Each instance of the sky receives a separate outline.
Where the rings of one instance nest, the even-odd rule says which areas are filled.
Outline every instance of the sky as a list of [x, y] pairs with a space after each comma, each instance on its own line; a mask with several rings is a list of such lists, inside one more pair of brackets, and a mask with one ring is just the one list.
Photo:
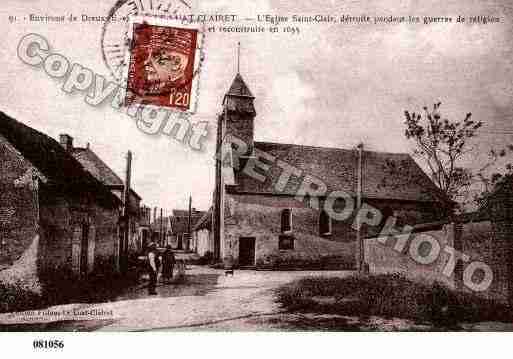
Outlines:
[[20, 38], [29, 33], [38, 33], [46, 38], [54, 51], [109, 78], [109, 73], [102, 60], [100, 42], [102, 23], [49, 24], [20, 21], [10, 24], [7, 16], [78, 14], [107, 15], [115, 0], [57, 2], [30, 0], [19, 1], [3, 0], [0, 12], [1, 27], [4, 33], [0, 56], [4, 70], [1, 74], [0, 109], [24, 123], [55, 138], [63, 132], [74, 137], [76, 146], [89, 146], [121, 176], [124, 172], [126, 150], [134, 153], [132, 185], [147, 205], [161, 207], [170, 212], [174, 208], [187, 208], [188, 195], [192, 195], [194, 208], [207, 209], [211, 202], [214, 179], [213, 155], [216, 114], [221, 111], [221, 101], [236, 74], [236, 45], [240, 40], [240, 72], [256, 98], [255, 140], [346, 148], [352, 148], [361, 141], [368, 150], [392, 152], [411, 152], [412, 146], [403, 135], [404, 110], [417, 111], [440, 100], [442, 113], [450, 119], [463, 119], [467, 112], [473, 112], [473, 119], [485, 122], [472, 156], [466, 160], [469, 166], [480, 166], [488, 149], [513, 142], [513, 6], [510, 1], [325, 1], [313, 0], [301, 3], [282, 0], [260, 0], [249, 2], [218, 0], [190, 0], [194, 13], [225, 13], [254, 18], [257, 14], [298, 15], [335, 14], [341, 15], [452, 16], [494, 15], [502, 19], [499, 24], [478, 25], [444, 24], [418, 25], [352, 25], [330, 24], [301, 25], [299, 35], [273, 34], [208, 33], [204, 47], [205, 57], [200, 77], [199, 108], [192, 121], [208, 121], [211, 135], [205, 140], [205, 151], [195, 152], [182, 143], [163, 135], [148, 135], [141, 132], [131, 118], [107, 106], [93, 107], [84, 102], [84, 93], [65, 94], [61, 89], [63, 81], [50, 78], [42, 69], [29, 66], [19, 61], [16, 51]]

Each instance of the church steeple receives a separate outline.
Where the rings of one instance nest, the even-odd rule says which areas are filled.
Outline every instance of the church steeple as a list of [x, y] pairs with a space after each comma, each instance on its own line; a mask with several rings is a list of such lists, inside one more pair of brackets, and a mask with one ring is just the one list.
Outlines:
[[[218, 142], [228, 135], [244, 142], [246, 150], [244, 155], [249, 156], [253, 153], [254, 142], [253, 138], [254, 130], [254, 120], [256, 113], [254, 103], [255, 98], [243, 79], [238, 70], [232, 83], [224, 97], [222, 105], [223, 109], [222, 113], [220, 117], [218, 136]], [[240, 43], [238, 47], [238, 53], [240, 50]], [[236, 69], [239, 70], [239, 64]]]
[[229, 96], [235, 96], [248, 97], [254, 99], [254, 97], [245, 82], [240, 74], [241, 73], [237, 73], [235, 77], [229, 90], [226, 95]]
[[253, 103], [254, 97], [240, 74], [240, 42], [237, 43], [237, 73], [228, 91], [225, 95], [223, 102], [223, 106], [224, 112], [233, 112], [241, 114], [247, 114], [254, 117], [256, 114]]
[[[227, 185], [236, 186], [238, 172], [242, 170], [254, 151], [254, 119], [256, 115], [254, 104], [254, 97], [240, 74], [240, 43], [237, 49], [237, 71], [234, 79], [222, 102], [222, 111], [219, 115], [217, 123], [216, 159], [216, 174], [215, 178], [216, 186], [214, 194], [213, 222], [214, 244], [214, 257], [223, 258], [223, 250], [222, 246], [224, 235], [224, 227], [225, 193]], [[232, 167], [223, 165], [227, 154], [230, 158]]]
[[225, 111], [239, 112], [240, 113], [250, 114], [255, 117], [256, 113], [253, 102], [255, 98], [251, 92], [240, 74], [241, 73], [237, 73], [228, 91], [225, 95], [223, 102], [223, 106]]

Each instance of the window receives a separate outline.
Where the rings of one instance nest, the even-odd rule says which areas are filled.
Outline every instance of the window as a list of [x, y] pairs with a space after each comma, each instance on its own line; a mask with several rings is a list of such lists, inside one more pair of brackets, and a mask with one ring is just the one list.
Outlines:
[[389, 207], [385, 207], [382, 211], [382, 219], [379, 228], [379, 232], [381, 232], [384, 228], [386, 223], [389, 218], [394, 216], [394, 211]]
[[291, 209], [283, 209], [281, 213], [281, 232], [284, 233], [288, 233], [292, 231], [292, 213]]
[[279, 236], [279, 250], [293, 250], [294, 248], [294, 237], [291, 235], [290, 235], [283, 234]]
[[331, 217], [324, 210], [320, 212], [319, 223], [319, 229], [320, 235], [331, 235], [332, 226]]

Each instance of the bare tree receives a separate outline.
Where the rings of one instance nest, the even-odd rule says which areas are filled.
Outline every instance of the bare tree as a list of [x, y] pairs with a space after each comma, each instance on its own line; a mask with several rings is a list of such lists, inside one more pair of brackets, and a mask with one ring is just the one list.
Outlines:
[[[465, 155], [474, 150], [469, 141], [478, 134], [478, 130], [484, 125], [482, 121], [472, 121], [472, 113], [467, 113], [462, 121], [451, 121], [442, 117], [439, 110], [441, 103], [434, 103], [432, 110], [424, 106], [424, 114], [405, 111], [405, 136], [417, 144], [413, 154], [424, 160], [429, 170], [429, 174], [436, 185], [448, 198], [463, 205], [467, 204], [466, 201], [473, 201], [479, 205], [485, 200], [486, 196], [492, 192], [496, 184], [505, 176], [512, 176], [513, 168], [511, 164], [506, 165], [504, 173], [496, 172], [490, 174], [490, 171], [500, 158], [506, 156], [508, 150], [513, 152], [513, 145], [501, 150], [490, 149], [487, 160], [482, 167], [472, 169], [463, 167], [462, 162]], [[476, 184], [481, 186], [476, 195], [469, 196]]]
[[424, 106], [424, 114], [405, 111], [405, 136], [416, 143], [415, 155], [423, 159], [429, 168], [431, 178], [441, 191], [446, 194], [448, 198], [457, 201], [463, 189], [470, 186], [473, 176], [470, 170], [461, 166], [460, 162], [464, 155], [473, 150], [468, 141], [476, 135], [477, 131], [484, 124], [480, 121], [472, 121], [472, 113], [467, 113], [462, 121], [450, 121], [446, 118], [442, 118], [439, 110], [441, 103], [434, 103], [432, 110]]

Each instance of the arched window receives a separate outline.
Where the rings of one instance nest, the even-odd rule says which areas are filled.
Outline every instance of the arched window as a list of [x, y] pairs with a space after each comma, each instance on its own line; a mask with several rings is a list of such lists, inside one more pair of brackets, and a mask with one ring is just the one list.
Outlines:
[[281, 213], [281, 232], [283, 233], [287, 233], [292, 231], [292, 213], [291, 209], [283, 209]]
[[329, 216], [327, 212], [323, 210], [320, 214], [319, 221], [319, 231], [320, 235], [331, 235], [332, 227], [331, 217]]

